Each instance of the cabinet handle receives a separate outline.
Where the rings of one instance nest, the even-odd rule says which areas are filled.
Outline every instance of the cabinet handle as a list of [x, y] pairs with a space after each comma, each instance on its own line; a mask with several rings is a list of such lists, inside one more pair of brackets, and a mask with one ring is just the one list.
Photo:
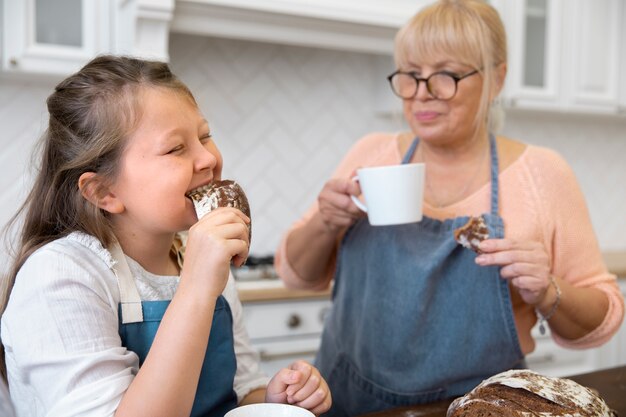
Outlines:
[[274, 353], [276, 354], [268, 353], [264, 350], [260, 350], [259, 355], [261, 361], [268, 361], [285, 359], [292, 358], [299, 358], [309, 356], [314, 356], [317, 354], [317, 350], [309, 350], [295, 351], [280, 353]]
[[301, 322], [301, 320], [300, 316], [296, 314], [291, 314], [287, 321], [287, 326], [292, 329], [294, 329], [300, 326]]

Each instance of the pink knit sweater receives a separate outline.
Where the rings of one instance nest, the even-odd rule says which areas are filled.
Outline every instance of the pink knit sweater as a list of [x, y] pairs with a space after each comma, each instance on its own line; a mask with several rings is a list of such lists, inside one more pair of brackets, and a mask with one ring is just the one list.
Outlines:
[[[619, 329], [624, 313], [624, 302], [614, 275], [609, 274], [603, 261], [584, 198], [573, 172], [564, 159], [554, 151], [536, 146], [529, 145], [520, 157], [500, 173], [500, 214], [504, 219], [505, 237], [520, 240], [541, 241], [552, 260], [552, 273], [578, 287], [594, 287], [606, 293], [609, 300], [608, 312], [602, 324], [596, 329], [578, 340], [568, 340], [553, 334], [555, 341], [562, 346], [572, 348], [588, 348], [602, 345]], [[366, 136], [354, 145], [333, 173], [333, 178], [348, 178], [358, 167], [399, 164], [402, 158], [397, 143], [397, 134], [383, 133], [374, 133]], [[424, 204], [424, 215], [432, 218], [443, 219], [465, 215], [479, 215], [490, 210], [490, 184], [486, 184], [481, 188], [460, 202], [440, 209]], [[516, 291], [512, 291], [514, 315], [522, 351], [527, 354], [533, 351], [535, 346], [531, 331], [537, 320], [534, 308], [524, 303]], [[306, 222], [319, 210], [316, 201], [306, 214], [290, 228], [284, 237], [276, 255], [279, 276], [296, 278], [297, 275], [286, 258], [286, 244], [289, 233]], [[334, 263], [325, 270], [334, 275]]]

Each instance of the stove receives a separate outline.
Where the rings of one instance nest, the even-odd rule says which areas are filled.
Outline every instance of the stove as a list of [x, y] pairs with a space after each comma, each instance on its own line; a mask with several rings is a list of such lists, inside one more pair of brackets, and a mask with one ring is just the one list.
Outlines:
[[274, 256], [258, 256], [250, 255], [243, 266], [239, 267], [233, 267], [232, 270], [235, 280], [240, 282], [249, 281], [278, 280], [278, 276], [274, 268]]

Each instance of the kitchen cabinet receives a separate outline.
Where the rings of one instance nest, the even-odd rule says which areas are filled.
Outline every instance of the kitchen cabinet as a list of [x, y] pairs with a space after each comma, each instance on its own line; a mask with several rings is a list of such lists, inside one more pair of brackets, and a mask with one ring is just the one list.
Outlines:
[[624, 2], [620, 0], [599, 0], [592, 2], [584, 0], [527, 0], [511, 2], [499, 0], [491, 2], [500, 12], [506, 27], [509, 47], [509, 73], [503, 96], [506, 107], [529, 109], [610, 114], [621, 113], [625, 79], [622, 74], [624, 70], [624, 44], [626, 40], [622, 23], [626, 14]]
[[[620, 60], [620, 85], [619, 108], [620, 114], [626, 115], [626, 24], [622, 24], [621, 27], [620, 39], [622, 39], [621, 45]], [[624, 22], [626, 21], [626, 6], [622, 5], [622, 16], [621, 21]]]
[[83, 0], [61, 0], [54, 2], [43, 0], [26, 0], [24, 1], [4, 1], [3, 6], [3, 46], [2, 66], [4, 71], [60, 73], [70, 73], [97, 53], [111, 49], [110, 40], [108, 35], [111, 16], [108, 2], [99, 2]]
[[327, 297], [313, 297], [309, 298], [292, 300], [254, 301], [243, 302], [244, 322], [252, 344], [259, 352], [261, 370], [271, 376], [283, 368], [300, 359], [306, 360], [312, 363], [319, 348], [324, 321], [330, 310], [331, 302]]
[[393, 51], [393, 39], [399, 27], [430, 0], [388, 0], [384, 2], [376, 0], [177, 0], [172, 27], [173, 32], [304, 46], [365, 52], [390, 55]]
[[174, 0], [57, 0], [53, 2], [46, 0], [22, 0], [20, 1], [3, 1], [2, 6], [2, 70], [6, 73], [14, 73], [67, 75], [77, 70], [89, 60], [100, 53], [116, 53], [150, 57], [154, 59], [167, 60], [168, 25], [173, 11]]

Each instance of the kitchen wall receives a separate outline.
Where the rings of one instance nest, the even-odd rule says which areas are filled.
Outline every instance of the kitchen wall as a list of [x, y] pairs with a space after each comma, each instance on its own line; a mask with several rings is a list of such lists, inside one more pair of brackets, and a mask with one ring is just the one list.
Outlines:
[[[396, 131], [405, 128], [401, 117], [380, 113], [380, 97], [387, 98], [385, 75], [393, 69], [391, 58], [384, 56], [183, 35], [173, 35], [170, 41], [171, 67], [190, 86], [211, 126], [214, 137], [225, 158], [224, 177], [237, 179], [247, 192], [251, 203], [254, 230], [252, 252], [256, 254], [271, 254], [278, 244], [282, 232], [307, 209], [344, 153], [360, 137], [370, 131]], [[526, 141], [556, 149], [569, 161], [577, 175], [587, 199], [592, 218], [602, 250], [626, 250], [626, 119], [605, 117], [509, 111], [503, 133]], [[29, 156], [34, 140], [44, 130], [46, 122], [45, 99], [55, 84], [51, 81], [21, 81], [0, 78], [0, 126], [2, 130], [0, 160], [0, 224], [4, 224], [23, 198], [28, 187], [33, 166]]]

